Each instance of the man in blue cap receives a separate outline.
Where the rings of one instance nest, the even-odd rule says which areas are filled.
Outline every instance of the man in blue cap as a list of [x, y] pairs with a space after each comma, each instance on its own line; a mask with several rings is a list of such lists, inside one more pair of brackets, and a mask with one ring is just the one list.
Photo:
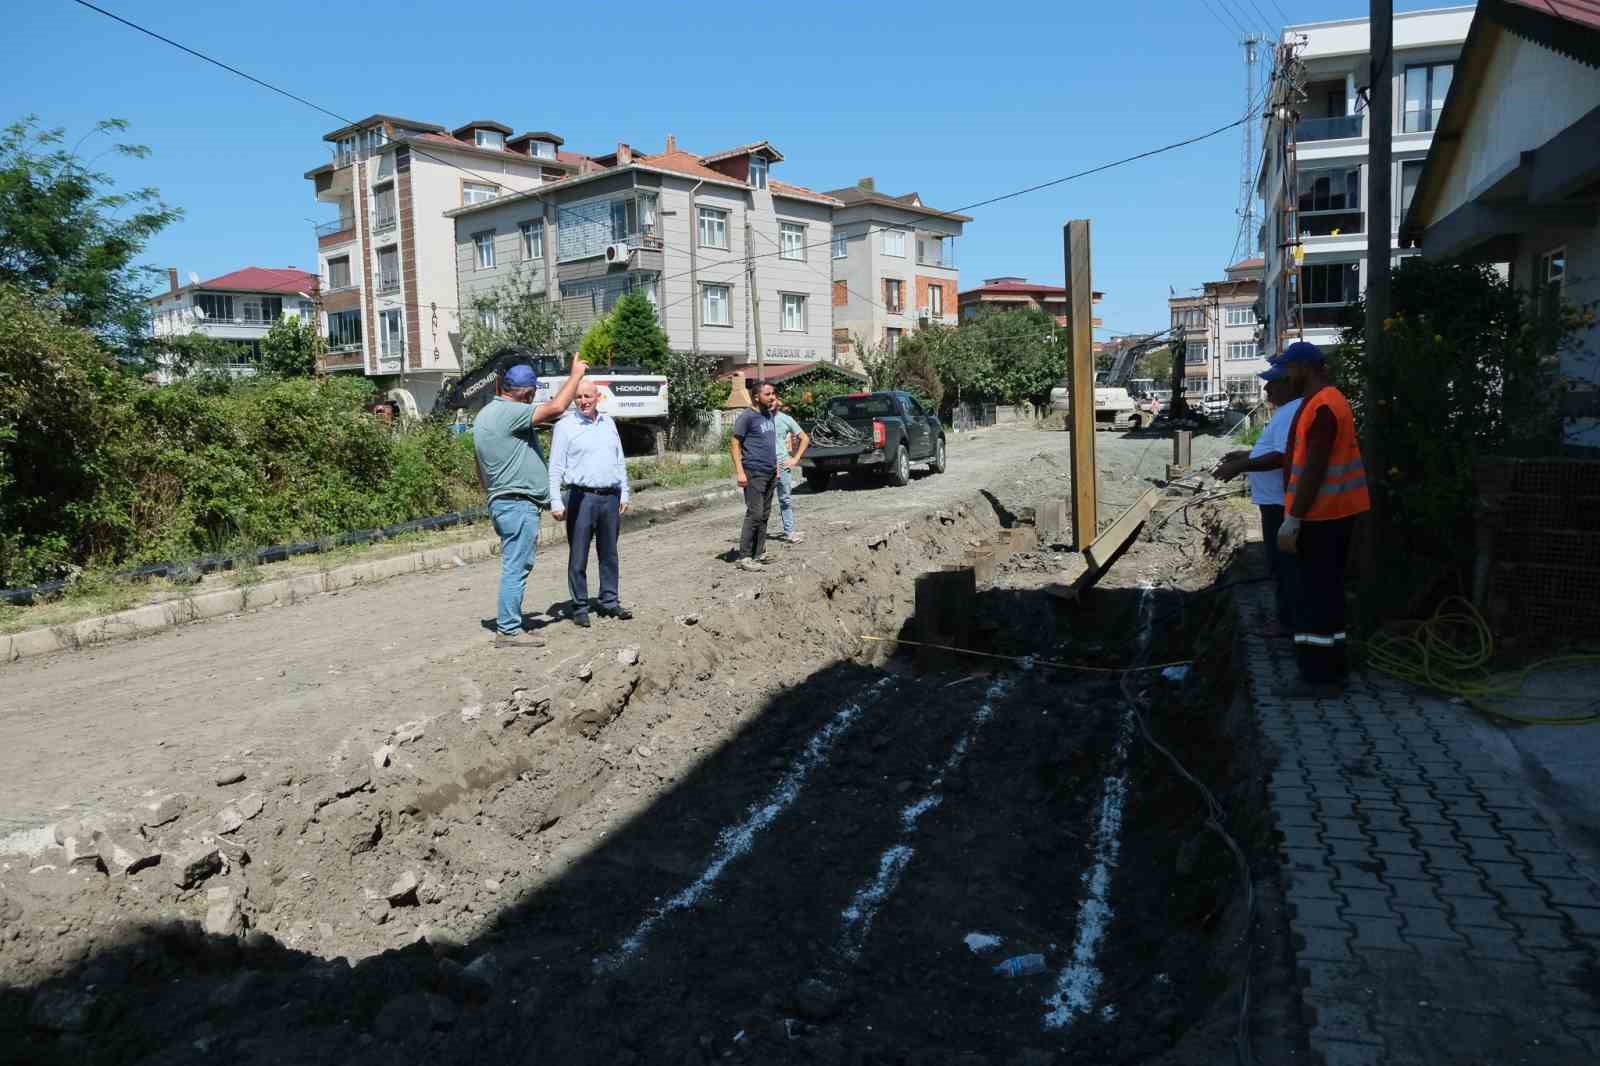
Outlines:
[[1276, 622], [1265, 631], [1269, 638], [1287, 637], [1293, 634], [1293, 603], [1296, 593], [1295, 558], [1279, 551], [1278, 534], [1284, 518], [1284, 468], [1290, 428], [1301, 403], [1290, 381], [1287, 368], [1276, 362], [1258, 376], [1266, 383], [1266, 398], [1276, 409], [1251, 450], [1230, 452], [1217, 467], [1214, 474], [1221, 480], [1230, 480], [1242, 473], [1247, 476], [1252, 500], [1260, 510], [1263, 541], [1275, 587]]
[[[530, 365], [520, 361], [504, 371], [497, 383], [496, 396], [478, 413], [472, 429], [480, 483], [484, 486], [494, 527], [501, 540], [501, 574], [498, 594], [495, 647], [544, 647], [544, 638], [523, 632], [522, 605], [527, 576], [534, 565], [541, 511], [550, 505], [550, 488], [547, 468], [535, 436], [535, 427], [559, 419], [571, 404], [588, 366], [575, 358], [562, 388], [549, 401], [534, 405], [538, 380]], [[519, 357], [531, 362], [536, 354], [521, 347], [497, 351], [493, 358]]]

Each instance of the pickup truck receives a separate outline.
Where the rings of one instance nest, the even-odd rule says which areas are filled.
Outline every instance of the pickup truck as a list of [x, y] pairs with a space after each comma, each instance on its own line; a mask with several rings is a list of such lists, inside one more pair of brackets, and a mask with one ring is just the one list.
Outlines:
[[802, 459], [802, 475], [814, 491], [823, 491], [835, 474], [858, 473], [886, 476], [893, 484], [902, 486], [909, 483], [912, 463], [926, 463], [932, 473], [943, 473], [946, 468], [946, 443], [944, 429], [936, 413], [927, 412], [912, 395], [898, 390], [839, 396], [828, 403], [825, 414], [848, 425], [851, 439], [839, 442], [832, 439], [825, 424], [808, 427], [814, 440]]

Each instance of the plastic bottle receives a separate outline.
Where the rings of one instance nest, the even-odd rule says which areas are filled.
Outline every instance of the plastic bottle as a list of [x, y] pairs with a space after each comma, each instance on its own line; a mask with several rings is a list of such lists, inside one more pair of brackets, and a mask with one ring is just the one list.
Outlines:
[[1035, 975], [1046, 971], [1045, 957], [1041, 954], [1033, 953], [1006, 959], [993, 967], [993, 973], [1006, 978], [1012, 978]]

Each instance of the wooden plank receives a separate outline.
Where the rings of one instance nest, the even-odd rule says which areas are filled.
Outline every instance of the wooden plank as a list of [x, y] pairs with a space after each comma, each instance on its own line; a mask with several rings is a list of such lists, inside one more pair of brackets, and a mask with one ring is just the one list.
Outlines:
[[1148, 515], [1161, 494], [1161, 490], [1152, 488], [1147, 491], [1084, 551], [1091, 572], [1103, 572], [1115, 556], [1131, 539]]
[[1065, 273], [1070, 311], [1068, 326], [1068, 371], [1070, 402], [1070, 440], [1072, 483], [1072, 519], [1073, 545], [1081, 551], [1095, 539], [1098, 521], [1095, 455], [1093, 319], [1090, 242], [1090, 221], [1073, 219], [1063, 229]]

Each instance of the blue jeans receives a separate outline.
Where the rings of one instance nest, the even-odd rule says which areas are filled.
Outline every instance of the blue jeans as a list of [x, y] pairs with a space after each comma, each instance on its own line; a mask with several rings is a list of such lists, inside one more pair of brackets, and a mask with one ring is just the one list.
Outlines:
[[501, 498], [491, 501], [489, 507], [494, 527], [501, 540], [501, 573], [497, 605], [497, 631], [503, 635], [514, 635], [522, 630], [522, 605], [527, 576], [534, 565], [539, 534], [540, 508], [532, 500]]
[[780, 511], [783, 534], [786, 538], [792, 536], [795, 531], [795, 523], [794, 510], [792, 502], [792, 470], [784, 469], [780, 464], [777, 488], [777, 494]]

